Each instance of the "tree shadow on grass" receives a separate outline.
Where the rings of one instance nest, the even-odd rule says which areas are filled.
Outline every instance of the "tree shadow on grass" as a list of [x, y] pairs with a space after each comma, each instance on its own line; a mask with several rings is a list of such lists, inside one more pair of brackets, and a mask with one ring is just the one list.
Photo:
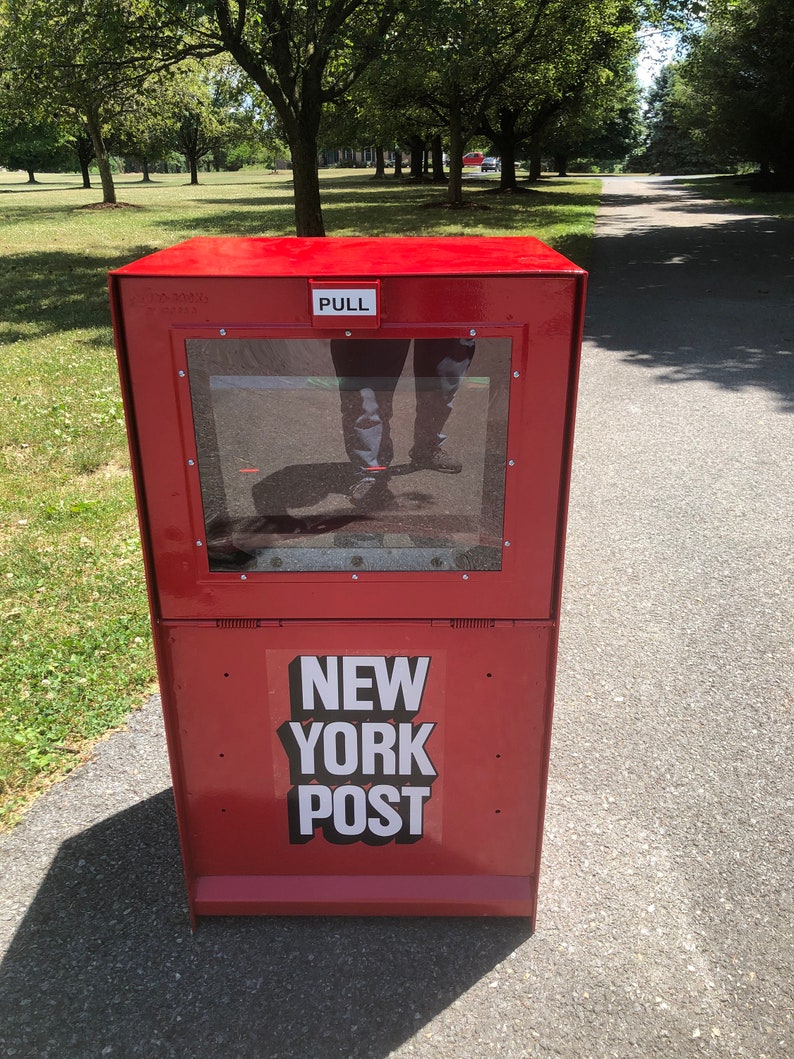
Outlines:
[[167, 790], [93, 826], [63, 844], [15, 936], [0, 969], [0, 1052], [48, 1059], [81, 1059], [100, 1055], [180, 1057], [255, 1056], [259, 1059], [336, 1059], [385, 1057], [473, 986], [529, 937], [528, 921], [512, 919], [270, 917], [202, 920], [197, 933], [191, 937], [187, 920], [172, 796]]
[[[368, 236], [433, 235], [436, 225], [447, 227], [451, 224], [449, 215], [428, 213], [428, 207], [445, 205], [446, 186], [429, 183], [385, 182], [345, 177], [333, 180], [332, 188], [323, 187], [323, 211], [328, 235], [350, 231]], [[491, 181], [472, 181], [464, 190], [464, 201], [469, 205], [486, 207], [494, 215], [486, 220], [477, 209], [455, 211], [454, 223], [464, 235], [469, 228], [481, 229], [484, 223], [498, 231], [531, 234], [532, 229], [568, 223], [572, 209], [593, 210], [599, 196], [595, 190], [528, 188], [529, 194], [497, 196]], [[182, 234], [187, 228], [210, 235], [265, 236], [294, 234], [294, 214], [291, 200], [286, 204], [282, 190], [278, 199], [265, 188], [261, 197], [249, 196], [231, 201], [218, 197], [203, 199], [199, 210], [190, 216], [156, 221], [158, 227]], [[575, 245], [581, 245], [582, 235], [574, 236]], [[213, 212], [203, 206], [219, 208]]]
[[34, 194], [40, 192], [69, 191], [76, 190], [94, 190], [84, 188], [82, 182], [70, 183], [56, 182], [48, 183], [37, 180], [36, 184], [32, 185], [26, 182], [24, 183], [2, 186], [0, 184], [0, 194]]
[[[43, 251], [6, 255], [0, 273], [0, 304], [3, 308], [0, 324], [0, 339], [7, 343], [64, 330], [100, 328], [106, 330], [110, 322], [108, 295], [108, 271], [152, 252], [156, 248], [149, 246], [135, 246], [121, 257], [110, 257], [104, 254], [78, 254], [65, 251]], [[96, 341], [106, 345], [105, 337]]]

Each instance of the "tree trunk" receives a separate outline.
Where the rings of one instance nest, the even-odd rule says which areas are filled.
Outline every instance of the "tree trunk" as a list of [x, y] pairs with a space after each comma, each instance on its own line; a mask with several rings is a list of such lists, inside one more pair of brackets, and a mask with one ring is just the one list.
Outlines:
[[80, 169], [80, 173], [83, 177], [83, 185], [87, 191], [91, 191], [91, 171], [89, 167], [94, 156], [94, 149], [90, 138], [87, 133], [78, 132], [74, 140], [74, 148], [77, 153], [77, 159]]
[[304, 134], [293, 137], [290, 143], [292, 162], [296, 234], [303, 237], [322, 236], [326, 235], [322, 215], [316, 144], [316, 134], [312, 136]]
[[31, 169], [27, 169], [26, 171], [28, 175], [28, 184], [34, 184], [38, 183], [35, 177], [34, 171]]
[[82, 181], [82, 185], [84, 189], [91, 189], [91, 185], [89, 164], [88, 160], [81, 157], [79, 159], [79, 163], [81, 171]]
[[403, 160], [403, 156], [402, 151], [396, 150], [394, 154], [394, 177], [397, 179], [401, 178], [402, 174]]
[[529, 181], [534, 183], [541, 179], [542, 171], [542, 146], [540, 141], [533, 141], [530, 146], [529, 171]]
[[374, 179], [381, 180], [385, 178], [385, 161], [384, 150], [382, 146], [375, 146], [375, 168]]
[[408, 142], [410, 149], [410, 175], [411, 179], [421, 182], [423, 178], [423, 164], [424, 142], [420, 136], [416, 135], [409, 136]]
[[563, 177], [567, 176], [567, 168], [568, 156], [566, 151], [557, 151], [554, 156], [554, 166], [558, 176]]
[[195, 152], [191, 151], [186, 156], [186, 160], [188, 164], [190, 173], [190, 185], [194, 186], [199, 184], [198, 173], [198, 161]]
[[151, 182], [151, 178], [149, 169], [148, 160], [146, 157], [141, 158], [142, 172], [142, 182]]
[[486, 133], [491, 140], [501, 160], [500, 181], [500, 192], [511, 192], [517, 190], [516, 163], [516, 155], [518, 140], [518, 135], [516, 129], [518, 115], [516, 111], [505, 107], [500, 109], [498, 126], [494, 127], [488, 122], [484, 122], [480, 131]]
[[436, 134], [431, 141], [431, 153], [432, 179], [434, 183], [441, 183], [445, 181], [442, 140], [440, 134]]
[[82, 184], [84, 189], [91, 189], [91, 183], [89, 166], [94, 155], [92, 142], [89, 136], [85, 133], [78, 132], [75, 136], [74, 141], [75, 150], [80, 168], [82, 179]]
[[116, 204], [116, 193], [110, 163], [110, 159], [101, 130], [101, 124], [98, 112], [92, 109], [86, 116], [86, 127], [92, 143], [101, 181], [103, 196], [103, 204]]
[[462, 173], [463, 165], [462, 160], [465, 148], [462, 129], [462, 117], [459, 105], [452, 105], [450, 112], [450, 165], [447, 200], [450, 205], [461, 205], [463, 200], [462, 189]]
[[511, 192], [517, 190], [516, 159], [516, 142], [512, 137], [505, 140], [497, 145], [500, 153], [501, 164], [500, 181], [500, 191]]

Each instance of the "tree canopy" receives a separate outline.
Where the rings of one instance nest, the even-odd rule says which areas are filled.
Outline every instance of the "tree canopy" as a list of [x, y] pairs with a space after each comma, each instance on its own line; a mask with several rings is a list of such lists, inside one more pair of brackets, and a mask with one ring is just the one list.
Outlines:
[[751, 162], [770, 172], [779, 186], [794, 189], [794, 19], [790, 0], [711, 0], [704, 30], [694, 41], [688, 57], [679, 69], [681, 103], [686, 122], [710, 151], [740, 162]]
[[410, 0], [313, 0], [288, 4], [277, 0], [208, 0], [202, 4], [181, 5], [188, 32], [196, 27], [190, 16], [205, 15], [200, 24], [201, 38], [226, 50], [272, 103], [290, 149], [294, 178], [296, 229], [299, 235], [324, 235], [317, 170], [318, 139], [323, 107], [344, 97], [364, 70], [385, 47], [392, 24]]
[[[115, 202], [107, 139], [144, 161], [179, 141], [195, 180], [201, 156], [219, 157], [236, 142], [245, 143], [255, 118], [263, 141], [286, 141], [293, 166], [296, 231], [302, 235], [324, 235], [317, 166], [321, 129], [347, 129], [358, 142], [412, 150], [412, 176], [422, 176], [422, 156], [432, 143], [435, 176], [442, 170], [442, 142], [449, 155], [449, 201], [461, 201], [461, 158], [468, 144], [488, 145], [502, 156], [502, 188], [515, 187], [515, 162], [519, 148], [538, 160], [542, 146], [562, 157], [572, 149], [606, 150], [633, 137], [637, 94], [632, 70], [642, 25], [690, 26], [691, 51], [651, 96], [650, 122], [660, 136], [678, 123], [705, 157], [720, 155], [758, 163], [786, 181], [794, 180], [794, 93], [791, 58], [794, 34], [786, 0], [255, 0], [0, 0], [0, 84], [6, 133], [31, 125], [42, 144], [56, 126], [87, 133], [100, 172], [105, 202]], [[246, 87], [228, 96], [213, 70], [236, 69]]]
[[34, 124], [64, 115], [83, 123], [91, 140], [102, 183], [104, 202], [114, 203], [116, 198], [106, 142], [108, 127], [126, 110], [131, 108], [147, 77], [177, 61], [185, 52], [185, 43], [177, 31], [157, 18], [157, 9], [147, 0], [4, 0], [0, 6], [0, 44], [3, 56], [2, 78], [4, 95], [12, 102], [20, 118]]

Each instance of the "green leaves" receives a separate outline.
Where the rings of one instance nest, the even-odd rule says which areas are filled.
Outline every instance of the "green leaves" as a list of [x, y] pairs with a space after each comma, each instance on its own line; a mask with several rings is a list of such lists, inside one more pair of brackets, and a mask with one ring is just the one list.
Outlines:
[[683, 121], [711, 150], [736, 161], [771, 167], [780, 186], [794, 186], [794, 78], [792, 74], [792, 55], [794, 51], [794, 25], [788, 0], [716, 0], [709, 6], [706, 27], [692, 44], [690, 55], [677, 69], [678, 97]]

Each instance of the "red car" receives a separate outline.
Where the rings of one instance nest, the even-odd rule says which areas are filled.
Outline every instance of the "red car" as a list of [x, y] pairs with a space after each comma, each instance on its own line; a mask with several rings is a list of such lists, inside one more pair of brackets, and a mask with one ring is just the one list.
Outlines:
[[470, 152], [463, 155], [462, 162], [464, 167], [473, 166], [477, 167], [481, 166], [485, 157], [482, 152]]

